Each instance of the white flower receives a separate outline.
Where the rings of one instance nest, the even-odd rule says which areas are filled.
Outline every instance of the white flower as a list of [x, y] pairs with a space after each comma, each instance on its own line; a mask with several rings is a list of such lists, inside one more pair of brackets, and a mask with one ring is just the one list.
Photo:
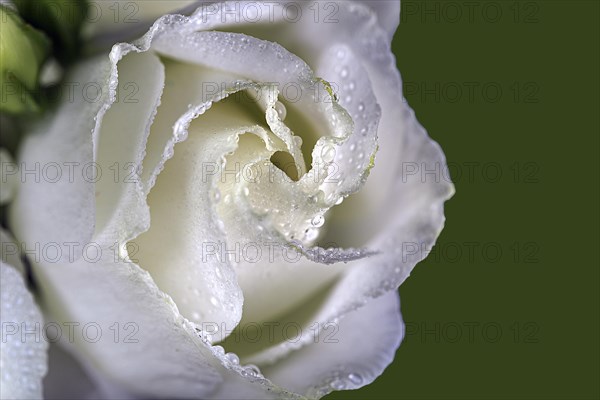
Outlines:
[[84, 365], [105, 397], [212, 398], [318, 398], [333, 390], [354, 389], [372, 382], [391, 361], [404, 333], [396, 290], [427, 251], [405, 252], [405, 243], [425, 250], [433, 244], [443, 225], [443, 203], [454, 190], [444, 179], [421, 180], [421, 175], [400, 173], [406, 162], [429, 171], [446, 165], [440, 147], [430, 140], [403, 99], [400, 79], [389, 44], [399, 19], [398, 2], [365, 2], [311, 3], [234, 2], [202, 6], [190, 17], [170, 15], [160, 18], [143, 38], [132, 44], [115, 44], [110, 54], [77, 65], [65, 81], [78, 84], [52, 117], [30, 133], [22, 145], [19, 161], [22, 170], [36, 164], [57, 166], [63, 173], [56, 179], [24, 179], [10, 211], [10, 228], [27, 248], [55, 246], [58, 257], [29, 257], [43, 306], [57, 323], [74, 322], [94, 329], [60, 339]]

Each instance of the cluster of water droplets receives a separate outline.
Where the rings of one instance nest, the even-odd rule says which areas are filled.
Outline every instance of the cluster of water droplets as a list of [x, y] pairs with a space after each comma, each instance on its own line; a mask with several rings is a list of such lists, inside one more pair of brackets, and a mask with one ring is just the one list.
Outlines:
[[239, 358], [236, 353], [230, 352], [225, 352], [225, 349], [221, 345], [212, 346], [212, 351], [217, 357], [225, 362], [227, 367], [239, 371], [241, 375], [248, 379], [252, 381], [264, 381], [265, 377], [257, 366], [253, 364], [242, 365]]

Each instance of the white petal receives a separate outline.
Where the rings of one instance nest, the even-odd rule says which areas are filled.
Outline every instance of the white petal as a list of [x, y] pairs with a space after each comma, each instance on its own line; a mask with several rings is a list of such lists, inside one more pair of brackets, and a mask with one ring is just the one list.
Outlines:
[[140, 173], [145, 152], [145, 146], [152, 122], [157, 109], [164, 84], [164, 68], [157, 56], [149, 52], [131, 53], [121, 56], [120, 47], [116, 46], [110, 56], [114, 64], [112, 77], [118, 77], [118, 86], [114, 87], [112, 103], [102, 119], [100, 130], [96, 132], [95, 141], [96, 162], [102, 173], [96, 183], [96, 235], [105, 235], [118, 242], [122, 243], [133, 235], [146, 229], [149, 223], [146, 206], [141, 191]]
[[[94, 191], [93, 176], [89, 174], [88, 169], [93, 172], [93, 155], [92, 132], [96, 127], [96, 116], [100, 113], [108, 99], [108, 79], [110, 72], [109, 58], [91, 60], [83, 64], [64, 79], [73, 85], [63, 90], [61, 104], [53, 114], [31, 128], [21, 144], [18, 161], [21, 184], [9, 212], [9, 221], [16, 238], [28, 238], [30, 244], [41, 243], [86, 243], [91, 239], [95, 226]], [[89, 96], [82, 88], [89, 82], [91, 88]], [[67, 256], [70, 252], [65, 246], [60, 253]], [[96, 84], [101, 96], [96, 98]]]
[[[218, 32], [193, 32], [200, 27], [208, 27], [211, 23], [205, 24], [202, 10], [191, 19], [165, 18], [157, 26], [164, 30], [153, 43], [154, 48], [170, 57], [214, 68], [224, 69], [231, 74], [242, 75], [255, 81], [274, 80], [281, 86], [292, 83], [308, 86], [304, 83], [312, 74], [309, 68], [299, 59], [273, 43], [263, 42], [241, 35], [234, 35]], [[267, 274], [271, 283], [279, 281], [274, 275], [280, 276], [292, 268], [281, 268], [281, 262], [266, 267], [258, 266], [236, 268], [245, 292], [249, 295], [244, 314], [251, 321], [258, 317], [269, 318], [288, 310], [301, 300], [309, 298], [312, 293], [330, 282], [330, 277], [338, 273], [339, 269], [330, 268], [326, 270], [310, 267], [310, 263], [303, 262], [300, 266], [295, 265], [294, 272], [286, 275], [285, 282], [294, 282], [293, 290], [287, 289], [285, 294], [273, 302], [274, 297], [265, 295], [278, 293], [276, 285], [266, 284], [258, 278]], [[379, 110], [374, 101], [366, 74], [358, 65], [353, 72], [360, 80], [358, 89], [364, 94], [368, 109], [362, 111], [364, 115], [360, 133], [352, 137], [342, 146], [337, 143], [330, 145], [334, 150], [340, 146], [339, 156], [353, 151], [362, 152], [363, 156], [351, 160], [349, 156], [336, 160], [344, 164], [344, 168], [340, 168], [335, 181], [327, 182], [319, 188], [328, 194], [323, 200], [333, 205], [341, 194], [348, 194], [357, 189], [365, 178], [365, 172], [371, 165], [371, 160], [375, 147], [375, 133]], [[262, 208], [286, 208], [285, 204], [308, 202], [310, 190], [300, 190], [284, 181], [278, 192], [264, 187], [250, 193], [261, 193], [267, 196], [258, 202]], [[236, 218], [234, 223], [225, 223], [231, 243], [247, 243], [249, 238], [258, 238], [253, 232], [258, 223], [257, 219], [251, 219], [245, 224], [240, 224], [240, 218]], [[311, 92], [307, 89], [297, 105], [298, 111], [309, 115], [309, 119], [315, 119], [315, 100], [307, 95]], [[300, 221], [294, 220], [291, 226], [303, 233], [310, 231], [312, 216]], [[321, 142], [313, 151], [313, 168], [316, 161], [325, 157], [326, 142]], [[317, 103], [317, 111], [322, 114], [328, 103], [322, 101]], [[314, 175], [307, 175], [305, 179], [306, 185], [315, 180]], [[239, 237], [230, 238], [232, 229], [241, 232]], [[282, 213], [282, 225], [289, 219], [289, 213]], [[206, 20], [213, 17], [213, 13], [207, 11]], [[242, 219], [255, 211], [242, 214]], [[342, 136], [333, 129], [333, 136]], [[175, 34], [169, 31], [176, 25]], [[360, 109], [358, 101], [354, 108]], [[273, 193], [284, 194], [290, 194], [274, 196]], [[339, 259], [349, 259], [347, 255]], [[345, 168], [348, 163], [352, 168]], [[290, 285], [279, 285], [284, 288]]]
[[69, 353], [58, 344], [50, 343], [48, 355], [48, 372], [43, 381], [43, 387], [44, 399], [49, 400], [102, 400], [102, 395], [90, 376], [86, 372], [81, 364], [74, 359]]
[[[346, 168], [343, 164], [337, 169], [335, 177], [319, 187], [325, 192], [325, 200], [329, 207], [333, 206], [340, 198], [356, 191], [365, 180], [370, 164], [370, 160], [376, 149], [375, 135], [378, 116], [377, 105], [373, 106], [375, 115], [368, 114], [370, 129], [352, 136], [353, 122], [333, 98], [332, 87], [321, 78], [317, 78], [305, 62], [276, 43], [260, 40], [241, 34], [218, 32], [194, 32], [199, 29], [220, 28], [217, 23], [219, 16], [225, 21], [236, 14], [226, 13], [228, 4], [218, 8], [218, 12], [202, 8], [192, 17], [174, 25], [185, 32], [182, 40], [180, 32], [171, 35], [168, 30], [155, 41], [154, 46], [160, 53], [182, 60], [221, 69], [245, 76], [257, 82], [274, 82], [284, 90], [289, 85], [295, 85], [301, 91], [294, 104], [296, 111], [317, 123], [319, 140], [312, 151], [313, 165], [312, 173], [328, 173], [325, 167], [333, 162], [337, 165], [351, 147], [365, 153], [363, 159], [353, 158], [352, 168]], [[280, 38], [276, 35], [281, 30], [274, 30], [269, 36], [269, 40], [285, 43], [286, 38]], [[269, 19], [268, 6], [262, 3], [260, 16]], [[366, 100], [371, 100], [372, 95], [369, 90], [365, 95]], [[313, 175], [307, 174], [306, 180], [314, 180]], [[338, 158], [329, 160], [329, 152]], [[222, 44], [217, 52], [215, 42]], [[296, 46], [292, 51], [300, 50], [303, 46]], [[368, 85], [363, 85], [364, 89], [368, 90]], [[295, 133], [303, 137], [301, 132]]]
[[[104, 392], [104, 398], [216, 398], [221, 393], [243, 397], [246, 392], [262, 398], [286, 397], [287, 395], [268, 381], [243, 377], [241, 366], [232, 364], [214, 348], [204, 341], [192, 325], [180, 315], [172, 299], [159, 290], [148, 274], [132, 262], [115, 260], [114, 248], [107, 244], [98, 243], [101, 259], [81, 259], [74, 264], [44, 265], [34, 264], [34, 268], [46, 306], [59, 325], [63, 327], [63, 334], [60, 340], [63, 345], [72, 347], [79, 361], [83, 363]], [[72, 336], [67, 335], [68, 322], [76, 322]], [[94, 285], [92, 291], [89, 286], [91, 281]]]
[[182, 314], [195, 323], [212, 323], [231, 332], [241, 318], [243, 297], [228, 257], [223, 257], [219, 249], [226, 243], [226, 237], [216, 212], [214, 192], [218, 181], [215, 171], [222, 168], [222, 158], [237, 148], [237, 136], [247, 132], [256, 132], [265, 136], [267, 132], [245, 115], [239, 104], [227, 99], [215, 104], [191, 123], [187, 139], [175, 146], [173, 158], [167, 161], [148, 197], [152, 223], [150, 229], [133, 241], [138, 252], [131, 256], [139, 259], [140, 266], [149, 271], [157, 284], [174, 299]]
[[273, 382], [311, 398], [319, 398], [334, 390], [345, 390], [356, 389], [373, 382], [393, 360], [396, 351], [404, 335], [404, 327], [399, 310], [399, 297], [397, 292], [392, 292], [372, 301], [364, 307], [347, 315], [338, 322], [327, 324], [321, 332], [312, 337], [315, 342], [300, 350], [292, 353], [283, 360], [264, 370]]
[[[331, 101], [316, 102], [309, 94], [315, 91], [305, 82], [309, 80], [312, 74], [309, 68], [299, 59], [273, 43], [258, 41], [254, 38], [217, 32], [192, 32], [201, 24], [193, 23], [204, 19], [199, 13], [195, 18], [171, 21], [164, 19], [166, 26], [178, 24], [191, 31], [182, 38], [181, 34], [170, 34], [167, 27], [166, 33], [159, 36], [153, 45], [157, 51], [180, 60], [214, 68], [218, 68], [237, 75], [242, 75], [255, 81], [276, 81], [279, 85], [294, 84], [306, 89], [297, 107], [299, 112], [309, 114], [311, 119], [326, 112], [334, 113]], [[331, 194], [322, 200], [333, 205], [340, 193], [355, 190], [363, 175], [375, 146], [374, 141], [376, 120], [370, 119], [371, 126], [365, 159], [360, 164], [339, 174], [349, 178], [344, 186], [326, 183], [318, 188], [314, 185], [327, 176], [316, 178], [319, 168], [314, 168], [315, 161], [324, 158], [324, 148], [328, 142], [321, 142], [313, 152], [313, 175], [306, 175], [302, 184], [310, 189], [300, 191], [300, 187], [294, 187], [287, 182], [279, 182], [281, 191], [265, 187], [249, 192], [260, 194], [265, 196], [260, 202], [262, 207], [285, 209], [290, 202], [308, 203], [311, 190], [315, 196], [318, 189]], [[244, 217], [251, 216], [253, 212], [243, 213], [231, 223], [224, 221], [231, 242], [236, 243], [258, 242], [254, 231], [259, 222], [254, 218], [246, 224], [241, 223]], [[264, 302], [254, 302], [250, 298], [244, 313], [254, 316], [253, 310], [260, 310], [261, 315], [272, 316], [287, 308], [299, 299], [286, 292], [286, 296], [275, 302], [269, 299], [267, 309], [263, 308]], [[322, 284], [332, 271], [326, 271], [320, 275], [299, 269], [297, 271], [312, 282]], [[290, 223], [292, 227], [303, 233], [310, 227], [312, 216]], [[246, 283], [245, 288], [249, 295], [263, 297], [258, 293], [272, 292], [272, 290], [264, 290], [264, 285], [259, 285], [261, 290], [251, 283]], [[332, 138], [346, 133], [340, 133], [344, 125], [340, 116], [339, 128], [330, 128]], [[294, 286], [299, 288], [301, 298], [307, 298], [310, 294], [300, 286]], [[281, 215], [283, 225], [290, 218], [288, 211]], [[240, 231], [240, 236], [231, 237], [231, 230]], [[248, 277], [253, 274], [245, 274], [238, 269], [238, 275]], [[311, 86], [322, 85], [320, 81], [315, 81]], [[321, 98], [327, 95], [326, 90], [322, 89]], [[318, 204], [309, 209], [316, 209], [323, 206]], [[330, 146], [334, 149], [340, 146], [336, 143]], [[219, 49], [215, 48], [215, 43], [219, 44]], [[280, 196], [288, 191], [289, 195]], [[348, 142], [347, 147], [353, 146]], [[186, 24], [192, 27], [186, 28]]]
[[42, 316], [32, 296], [27, 289], [23, 278], [17, 270], [2, 260], [0, 266], [0, 321], [2, 328], [2, 339], [0, 343], [0, 399], [42, 399], [42, 379], [47, 370], [47, 349], [48, 345], [42, 334], [44, 323]]
[[354, 0], [360, 3], [364, 4], [371, 8], [376, 13], [379, 25], [388, 34], [388, 38], [390, 42], [399, 24], [400, 20], [401, 0]]
[[204, 107], [209, 107], [211, 103], [223, 97], [225, 89], [231, 87], [233, 82], [240, 80], [239, 76], [215, 70], [165, 59], [161, 61], [165, 66], [165, 85], [156, 117], [152, 124], [150, 134], [148, 138], [141, 177], [146, 195], [154, 185], [157, 177], [164, 166], [164, 162], [172, 156], [175, 143], [182, 140], [184, 135], [180, 131], [180, 125], [178, 121], [184, 114], [189, 113], [192, 106], [204, 105]]

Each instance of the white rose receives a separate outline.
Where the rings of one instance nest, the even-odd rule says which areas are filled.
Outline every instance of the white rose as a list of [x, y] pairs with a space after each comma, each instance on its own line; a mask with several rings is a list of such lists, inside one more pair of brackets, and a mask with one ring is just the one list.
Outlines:
[[[61, 341], [84, 366], [104, 398], [318, 398], [333, 390], [356, 389], [373, 381], [392, 360], [404, 333], [396, 290], [434, 242], [444, 224], [443, 203], [454, 191], [446, 179], [421, 179], [421, 173], [402, 173], [406, 164], [428, 171], [446, 166], [440, 147], [430, 140], [403, 99], [400, 77], [389, 45], [400, 15], [398, 2], [378, 2], [373, 10], [367, 2], [310, 3], [234, 2], [201, 7], [190, 17], [170, 15], [160, 18], [143, 38], [132, 44], [115, 44], [110, 54], [80, 63], [66, 80], [74, 88], [49, 120], [37, 125], [21, 146], [19, 162], [22, 171], [50, 165], [63, 173], [36, 181], [22, 174], [22, 184], [10, 210], [10, 227], [26, 249], [41, 249], [29, 257], [42, 306], [57, 324], [77, 322], [73, 337], [64, 332]], [[56, 249], [50, 256], [42, 249]]]

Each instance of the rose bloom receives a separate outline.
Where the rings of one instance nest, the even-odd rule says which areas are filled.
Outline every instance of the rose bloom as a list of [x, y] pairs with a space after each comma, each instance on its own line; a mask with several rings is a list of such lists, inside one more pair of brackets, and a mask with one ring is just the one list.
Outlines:
[[[397, 289], [434, 243], [444, 223], [443, 204], [453, 193], [452, 184], [438, 174], [446, 167], [443, 152], [427, 135], [402, 97], [401, 80], [389, 47], [399, 20], [399, 2], [237, 2], [202, 5], [189, 16], [164, 15], [137, 42], [114, 44], [110, 52], [83, 61], [68, 72], [61, 102], [47, 118], [32, 125], [20, 148], [21, 182], [9, 208], [9, 224], [17, 247], [27, 252], [37, 302], [44, 313], [44, 322], [24, 284], [18, 259], [5, 257], [2, 267], [2, 322], [41, 322], [44, 339], [20, 341], [22, 325], [12, 324], [2, 343], [3, 397], [41, 397], [48, 341], [54, 343], [45, 392], [52, 397], [149, 398], [319, 398], [334, 390], [356, 389], [372, 382], [391, 363], [404, 334]], [[45, 172], [40, 180], [23, 173], [37, 165]], [[70, 371], [65, 378], [57, 370]]]

